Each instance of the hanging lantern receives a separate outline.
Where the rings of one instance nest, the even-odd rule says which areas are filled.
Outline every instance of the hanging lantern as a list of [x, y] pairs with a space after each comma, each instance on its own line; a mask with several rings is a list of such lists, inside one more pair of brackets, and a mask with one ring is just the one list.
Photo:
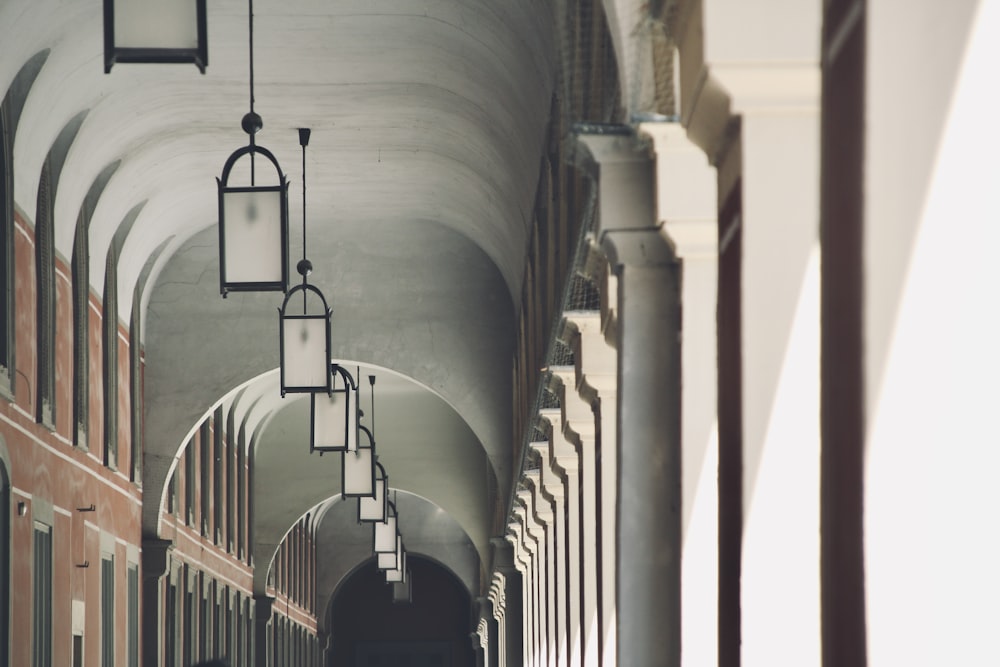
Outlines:
[[384, 467], [376, 461], [375, 468], [374, 495], [370, 497], [361, 497], [358, 501], [358, 522], [385, 522], [387, 512], [388, 478]]
[[332, 364], [330, 368], [331, 380], [331, 391], [327, 393], [313, 393], [311, 399], [311, 425], [310, 452], [352, 452], [358, 449], [359, 417], [358, 387], [350, 373], [337, 364]]
[[388, 502], [386, 521], [382, 522], [373, 523], [374, 545], [373, 549], [375, 553], [389, 553], [394, 552], [397, 546], [397, 513], [394, 503]]
[[[221, 178], [217, 178], [219, 215], [219, 253], [220, 292], [224, 297], [231, 291], [286, 291], [288, 287], [288, 247], [287, 182], [275, 157], [270, 151], [256, 144], [256, 135], [263, 127], [263, 119], [254, 109], [253, 46], [253, 5], [249, 0], [249, 63], [250, 83], [249, 112], [242, 118], [241, 127], [249, 136], [249, 144], [233, 152], [225, 163]], [[261, 164], [270, 163], [274, 170], [273, 179], [258, 183], [257, 156], [262, 157]], [[183, 6], [184, 1], [164, 2], [157, 0], [156, 6]], [[143, 7], [150, 4], [150, 0], [139, 0], [138, 4]], [[123, 4], [136, 5], [135, 0], [128, 0]]]
[[393, 603], [402, 604], [412, 603], [412, 578], [411, 573], [408, 569], [404, 575], [404, 581], [392, 583], [393, 590], [392, 599]]
[[160, 0], [104, 0], [104, 71], [108, 74], [115, 63], [194, 63], [203, 75], [208, 62], [207, 45], [207, 22], [206, 0], [188, 0], [164, 2]]
[[[324, 295], [315, 287], [304, 282], [289, 290], [279, 311], [280, 365], [281, 396], [287, 393], [331, 392], [331, 375], [329, 368], [331, 353], [331, 340], [330, 327], [332, 311], [328, 307]], [[291, 313], [293, 301], [298, 303], [297, 295], [301, 295], [302, 313]], [[318, 301], [320, 308], [310, 308], [309, 301]]]
[[407, 580], [406, 573], [407, 575], [407, 557], [405, 549], [401, 554], [399, 568], [392, 570], [386, 570], [385, 573], [387, 583], [405, 583]]
[[[275, 157], [265, 148], [252, 143], [235, 151], [225, 163], [221, 178], [217, 179], [219, 207], [220, 289], [224, 296], [231, 291], [286, 291], [288, 283], [288, 237], [287, 194], [288, 184]], [[251, 177], [249, 184], [234, 185], [229, 182], [234, 168], [246, 155], [252, 162], [259, 154], [273, 166], [276, 176], [270, 185], [259, 185], [256, 172]], [[246, 171], [257, 172], [255, 166]]]
[[402, 562], [402, 555], [404, 551], [401, 535], [397, 535], [397, 547], [393, 552], [376, 554], [377, 566], [379, 570], [398, 570]]
[[359, 441], [355, 451], [347, 451], [343, 453], [342, 464], [342, 495], [346, 497], [362, 497], [375, 498], [375, 444], [370, 432], [362, 425], [359, 429], [363, 437]]

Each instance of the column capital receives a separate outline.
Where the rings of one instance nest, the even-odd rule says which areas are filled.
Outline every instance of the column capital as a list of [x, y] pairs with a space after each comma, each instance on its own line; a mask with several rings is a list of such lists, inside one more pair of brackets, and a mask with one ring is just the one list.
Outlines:
[[[551, 525], [554, 514], [551, 501], [546, 496], [543, 489], [543, 485], [541, 480], [542, 476], [540, 474], [538, 479], [534, 480], [530, 490], [532, 502], [531, 509], [534, 515], [535, 520], [546, 528]], [[547, 465], [547, 462], [542, 462], [543, 466]]]
[[677, 256], [657, 228], [637, 228], [606, 231], [602, 236], [602, 246], [615, 273], [619, 273], [623, 266], [643, 267], [666, 266], [677, 264]]
[[508, 571], [514, 567], [514, 558], [515, 558], [513, 546], [510, 544], [506, 536], [500, 537], [491, 537], [490, 542], [493, 548], [493, 565], [495, 570], [502, 574], [506, 570]]
[[640, 133], [652, 140], [656, 158], [657, 216], [661, 231], [678, 256], [684, 258], [716, 257], [718, 243], [717, 220], [718, 197], [717, 192], [718, 177], [715, 168], [711, 166], [704, 152], [688, 137], [686, 129], [677, 122], [646, 122], [639, 126]]
[[144, 538], [142, 542], [142, 570], [144, 579], [158, 579], [168, 572], [169, 556], [174, 546], [172, 541], [158, 538]]
[[573, 125], [572, 130], [578, 141], [586, 150], [590, 158], [599, 165], [627, 162], [646, 161], [650, 159], [648, 143], [637, 136], [631, 126], [621, 124], [599, 123], [578, 123]]
[[788, 113], [793, 112], [816, 112], [819, 106], [821, 81], [818, 59], [810, 62], [790, 62], [753, 65], [742, 63], [723, 64], [719, 63], [712, 65], [712, 74], [730, 96], [733, 114], [768, 112]]
[[598, 184], [599, 229], [597, 237], [610, 230], [655, 227], [656, 221], [655, 209], [654, 164], [649, 143], [639, 139], [631, 128], [623, 126], [588, 126], [577, 126], [577, 140], [593, 161], [595, 168], [590, 171]]

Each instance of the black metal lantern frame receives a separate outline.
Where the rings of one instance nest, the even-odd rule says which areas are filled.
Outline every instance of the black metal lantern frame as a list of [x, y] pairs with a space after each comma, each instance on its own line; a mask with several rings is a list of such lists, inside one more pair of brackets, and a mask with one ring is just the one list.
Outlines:
[[315, 452], [351, 452], [358, 448], [360, 427], [359, 420], [360, 407], [359, 402], [359, 389], [353, 377], [348, 371], [338, 364], [330, 364], [331, 392], [324, 394], [314, 392], [311, 397], [310, 430], [310, 453]]
[[[374, 498], [376, 494], [376, 478], [375, 443], [371, 433], [366, 427], [360, 425], [359, 430], [367, 438], [360, 438], [356, 450], [344, 452], [341, 465], [342, 496], [349, 498]], [[367, 444], [363, 441], [367, 439]]]
[[[332, 344], [330, 327], [332, 312], [320, 290], [304, 281], [288, 291], [279, 312], [280, 376], [280, 389], [282, 397], [289, 393], [332, 392], [332, 376], [329, 370]], [[289, 305], [299, 292], [302, 297], [302, 314], [289, 314]], [[315, 295], [322, 304], [321, 313], [309, 313], [309, 294]]]
[[[289, 280], [289, 259], [288, 183], [275, 157], [270, 151], [254, 142], [251, 133], [251, 142], [230, 155], [224, 166], [221, 178], [217, 178], [218, 188], [220, 267], [220, 292], [225, 297], [229, 291], [287, 291]], [[264, 157], [272, 164], [277, 174], [277, 184], [256, 185], [256, 166], [251, 165], [251, 185], [229, 186], [229, 180], [232, 169], [240, 159], [249, 154], [252, 163], [257, 155]]]
[[374, 553], [390, 553], [396, 551], [398, 532], [397, 525], [398, 517], [395, 504], [390, 501], [388, 504], [386, 521], [382, 522], [373, 523], [373, 549]]
[[383, 466], [376, 461], [375, 466], [375, 495], [368, 498], [358, 498], [358, 522], [385, 522], [387, 514], [388, 490], [388, 476]]
[[[119, 43], [121, 36], [116, 28], [124, 22], [121, 16], [116, 16], [116, 5], [123, 5], [130, 0], [104, 0], [103, 5], [104, 41], [104, 70], [107, 75], [115, 63], [150, 63], [154, 64], [193, 63], [203, 75], [208, 63], [207, 38], [207, 19], [206, 0], [186, 0], [193, 9], [193, 33], [188, 37], [193, 37], [192, 43], [172, 46], [167, 45], [139, 44], [124, 45]], [[179, 7], [184, 4], [180, 2], [159, 3], [167, 7]], [[147, 22], [155, 22], [155, 18], [146, 17]], [[164, 31], [160, 29], [156, 34], [161, 35]]]

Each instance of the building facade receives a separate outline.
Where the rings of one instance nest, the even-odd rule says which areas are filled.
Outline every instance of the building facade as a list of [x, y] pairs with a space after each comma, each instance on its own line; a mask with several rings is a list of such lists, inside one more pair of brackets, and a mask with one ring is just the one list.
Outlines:
[[[0, 663], [14, 665], [186, 666], [221, 659], [236, 667], [422, 664], [519, 667], [995, 664], [998, 594], [1000, 440], [991, 430], [1000, 374], [997, 247], [995, 65], [1000, 59], [1000, 1], [552, 0], [331, 3], [213, 2], [205, 12], [209, 62], [140, 64], [106, 59], [114, 25], [89, 1], [0, 0], [0, 300]], [[278, 293], [220, 292], [218, 176], [229, 153], [247, 141], [238, 122], [248, 103], [266, 118], [260, 137], [287, 172], [291, 262], [308, 256], [332, 310], [332, 358], [357, 380], [361, 418], [383, 474], [409, 561], [404, 582], [386, 583], [374, 530], [345, 486], [351, 454], [311, 452], [311, 397], [280, 390]], [[168, 2], [109, 3], [140, 45], [159, 47], [174, 28]], [[313, 128], [308, 157], [294, 142], [298, 127]]]

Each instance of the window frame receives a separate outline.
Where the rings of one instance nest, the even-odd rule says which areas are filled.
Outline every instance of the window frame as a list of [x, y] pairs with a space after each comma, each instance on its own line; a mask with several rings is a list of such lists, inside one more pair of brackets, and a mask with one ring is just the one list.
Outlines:
[[47, 667], [51, 665], [53, 653], [52, 632], [52, 609], [53, 605], [52, 594], [52, 563], [53, 531], [51, 526], [35, 519], [33, 527], [32, 554], [32, 667]]

